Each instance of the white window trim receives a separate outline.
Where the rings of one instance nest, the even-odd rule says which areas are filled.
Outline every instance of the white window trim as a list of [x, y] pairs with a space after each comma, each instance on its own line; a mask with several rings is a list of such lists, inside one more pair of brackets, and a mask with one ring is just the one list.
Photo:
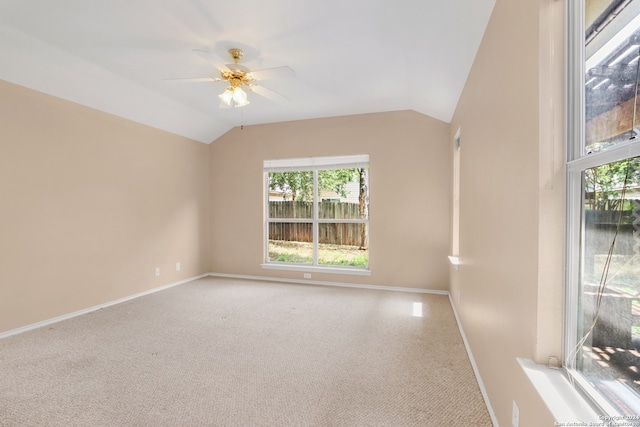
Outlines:
[[[351, 275], [371, 276], [370, 262], [366, 268], [354, 267], [340, 267], [328, 265], [318, 265], [318, 256], [319, 224], [326, 223], [346, 223], [369, 224], [369, 219], [362, 220], [358, 219], [324, 219], [318, 218], [318, 205], [319, 201], [318, 186], [318, 171], [329, 169], [358, 168], [369, 167], [369, 155], [352, 155], [264, 160], [263, 167], [265, 191], [264, 206], [264, 262], [260, 265], [263, 269], [308, 272], [316, 272]], [[269, 218], [269, 187], [268, 176], [269, 172], [286, 172], [289, 171], [314, 171], [313, 218], [298, 218], [294, 219], [280, 218]], [[313, 265], [281, 263], [268, 261], [269, 227], [270, 222], [303, 223], [314, 223], [313, 232], [314, 256]]]
[[273, 263], [265, 263], [261, 264], [261, 268], [266, 269], [273, 270], [292, 271], [314, 273], [326, 273], [350, 275], [365, 276], [371, 276], [371, 269], [366, 269], [354, 267], [342, 267], [326, 266], [328, 267], [321, 266], [288, 264], [284, 263]]
[[312, 170], [315, 168], [324, 169], [351, 168], [357, 168], [368, 167], [369, 163], [369, 155], [350, 155], [346, 156], [339, 156], [317, 157], [264, 160], [263, 164], [265, 172], [282, 172], [289, 171]]
[[517, 361], [543, 400], [556, 421], [568, 426], [570, 422], [585, 423], [581, 425], [588, 425], [591, 421], [595, 425], [602, 420], [586, 399], [571, 384], [564, 370], [553, 368], [543, 365], [538, 364], [530, 359], [517, 358]]
[[[585, 109], [584, 79], [586, 68], [585, 64], [584, 33], [584, 0], [566, 0], [566, 42], [567, 61], [565, 66], [566, 98], [565, 112], [567, 145], [566, 152], [566, 189], [565, 222], [566, 226], [565, 249], [565, 290], [563, 354], [563, 369], [557, 371], [537, 372], [521, 364], [545, 401], [549, 400], [550, 393], [544, 389], [550, 378], [555, 378], [555, 385], [564, 384], [554, 390], [563, 398], [584, 402], [580, 411], [585, 418], [580, 421], [593, 420], [593, 414], [597, 414], [600, 421], [603, 416], [614, 415], [618, 413], [585, 378], [576, 370], [574, 348], [577, 341], [579, 301], [580, 240], [583, 233], [583, 223], [579, 220], [583, 203], [583, 171], [590, 168], [640, 155], [640, 144], [633, 142], [622, 143], [605, 151], [589, 154], [585, 154]], [[536, 383], [534, 379], [535, 375], [546, 380]], [[563, 380], [559, 379], [558, 374], [562, 376]]]
[[460, 259], [460, 172], [461, 138], [461, 130], [459, 127], [454, 137], [453, 163], [452, 204], [452, 217], [451, 238], [452, 242], [451, 247], [451, 255], [447, 257], [456, 271], [459, 271]]
[[[577, 326], [578, 298], [576, 290], [580, 259], [580, 238], [582, 231], [582, 224], [572, 219], [579, 217], [582, 198], [582, 170], [640, 155], [640, 143], [622, 143], [605, 151], [589, 155], [584, 155], [584, 135], [585, 125], [584, 102], [585, 49], [583, 49], [584, 35], [584, 0], [565, 0], [565, 15], [566, 19], [565, 36], [566, 43], [565, 90], [566, 156], [566, 182], [565, 223], [567, 227], [565, 241], [564, 333], [563, 342], [564, 366], [560, 369], [538, 364], [528, 359], [518, 359], [519, 364], [547, 406], [555, 420], [561, 422], [604, 423], [608, 416], [617, 413], [582, 376], [575, 371], [575, 361], [568, 358], [577, 339]], [[591, 45], [589, 53], [594, 54]]]

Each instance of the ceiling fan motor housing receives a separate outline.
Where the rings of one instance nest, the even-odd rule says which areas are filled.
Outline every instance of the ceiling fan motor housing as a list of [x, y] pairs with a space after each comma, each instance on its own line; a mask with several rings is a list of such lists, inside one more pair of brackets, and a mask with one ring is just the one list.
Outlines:
[[230, 69], [221, 72], [221, 77], [229, 82], [231, 86], [235, 87], [243, 85], [249, 85], [255, 80], [250, 74], [245, 71], [236, 69]]
[[243, 51], [239, 49], [235, 48], [233, 48], [228, 51], [230, 53], [234, 60], [236, 64], [237, 64], [239, 60], [243, 55]]

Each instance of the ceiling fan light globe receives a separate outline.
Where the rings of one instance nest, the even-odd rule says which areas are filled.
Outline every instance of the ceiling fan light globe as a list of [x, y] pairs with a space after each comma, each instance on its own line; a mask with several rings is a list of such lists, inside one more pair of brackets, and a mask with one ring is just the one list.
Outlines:
[[233, 91], [233, 100], [238, 104], [246, 105], [244, 104], [247, 103], [247, 95], [240, 87], [236, 87]]
[[230, 89], [232, 88], [227, 88], [223, 93], [219, 95], [220, 100], [223, 102], [227, 105], [231, 105], [231, 101], [234, 97], [234, 92]]
[[250, 100], [249, 102], [246, 98], [243, 102], [236, 102], [236, 107], [242, 107], [247, 105], [250, 104]]

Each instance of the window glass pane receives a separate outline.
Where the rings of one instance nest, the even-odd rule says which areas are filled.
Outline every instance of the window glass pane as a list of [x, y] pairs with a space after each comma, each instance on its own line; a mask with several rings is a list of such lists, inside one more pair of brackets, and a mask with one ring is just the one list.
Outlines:
[[[636, 104], [636, 85], [639, 77], [640, 31], [637, 25], [625, 26], [616, 19], [611, 20], [611, 10], [619, 1], [610, 3], [608, 7], [604, 1], [586, 1], [587, 10], [586, 17], [586, 32], [587, 54], [585, 82], [585, 110], [586, 114], [585, 145], [587, 153], [597, 152], [633, 138], [639, 125]], [[614, 37], [616, 27], [620, 27], [614, 42], [604, 43]], [[638, 5], [636, 1], [625, 7], [630, 10]], [[607, 31], [600, 33], [605, 26], [608, 26]], [[603, 46], [597, 49], [593, 46]]]
[[368, 261], [369, 257], [367, 244], [368, 242], [368, 224], [348, 223], [319, 223], [319, 237], [318, 260], [319, 265], [336, 266], [346, 266], [364, 268], [368, 268]]
[[270, 198], [269, 203], [269, 219], [309, 219], [313, 218], [313, 203], [304, 201], [272, 201]]
[[581, 295], [578, 329], [578, 337], [587, 337], [578, 350], [577, 368], [597, 390], [605, 396], [618, 395], [610, 401], [626, 414], [640, 414], [640, 402], [637, 397], [640, 392], [640, 187], [640, 158], [632, 158], [585, 170], [583, 174], [583, 223], [580, 291]]
[[343, 169], [338, 169], [322, 170], [318, 171], [319, 201], [319, 218], [324, 219], [368, 219], [368, 204], [369, 200], [368, 193], [368, 168], [347, 168]]
[[269, 192], [269, 218], [303, 218], [308, 219], [313, 218], [313, 171], [293, 171], [289, 172], [268, 172]]
[[267, 243], [266, 262], [306, 265], [317, 267], [345, 267], [368, 268], [369, 176], [368, 155], [271, 160], [264, 162], [268, 191], [266, 211]]
[[313, 240], [312, 223], [272, 223], [269, 223], [268, 260], [272, 262], [278, 262], [298, 264], [313, 264]]

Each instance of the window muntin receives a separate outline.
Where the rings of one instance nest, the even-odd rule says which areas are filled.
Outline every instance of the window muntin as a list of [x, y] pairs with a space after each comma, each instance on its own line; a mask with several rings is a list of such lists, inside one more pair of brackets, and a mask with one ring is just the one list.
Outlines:
[[[589, 14], [597, 2], [568, 0], [569, 55], [568, 105], [567, 222], [567, 269], [565, 355], [565, 366], [573, 382], [588, 395], [599, 410], [610, 415], [635, 415], [640, 413], [640, 323], [640, 249], [640, 236], [637, 231], [640, 197], [640, 144], [635, 136], [638, 129], [637, 93], [640, 70], [638, 59], [640, 52], [640, 0], [634, 0], [622, 10], [616, 7], [624, 2], [614, 1], [595, 18]], [[593, 32], [594, 22], [609, 22], [605, 26], [599, 24], [597, 34]]]
[[369, 182], [368, 155], [321, 158], [289, 159], [265, 161], [266, 201], [266, 263], [271, 265], [346, 268], [368, 270], [369, 260], [368, 242], [369, 238]]
[[318, 265], [326, 266], [368, 268], [368, 263], [369, 255], [367, 245], [362, 245], [361, 242], [366, 241], [368, 233], [368, 223], [352, 223], [338, 222], [330, 223], [322, 222], [318, 224], [319, 231], [318, 260]]

